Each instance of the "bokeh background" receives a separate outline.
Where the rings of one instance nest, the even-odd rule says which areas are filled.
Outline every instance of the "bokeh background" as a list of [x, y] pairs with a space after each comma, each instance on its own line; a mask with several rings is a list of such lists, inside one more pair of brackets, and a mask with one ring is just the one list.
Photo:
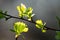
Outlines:
[[[33, 18], [34, 21], [38, 19], [41, 19], [47, 23], [46, 27], [47, 25], [47, 27], [59, 29], [57, 21], [56, 16], [59, 16], [60, 14], [60, 0], [0, 0], [0, 9], [5, 10], [3, 11], [8, 11], [8, 14], [14, 16], [18, 16], [18, 11], [16, 10], [16, 6], [20, 5], [22, 3], [26, 5], [27, 7], [31, 7], [30, 6], [34, 9], [33, 12], [34, 13], [36, 14]], [[13, 27], [13, 23], [19, 21], [24, 21], [27, 25], [28, 23], [29, 31], [30, 32], [24, 33], [22, 34], [26, 37], [25, 38], [24, 40], [57, 40], [55, 38], [56, 32], [51, 30], [47, 30], [47, 32], [46, 33], [42, 33], [41, 30], [36, 28], [34, 24], [28, 22], [23, 20], [15, 19], [12, 18], [7, 21], [4, 20], [6, 19], [1, 19], [0, 22], [0, 40], [15, 40], [14, 36], [15, 34], [8, 29], [12, 29]], [[22, 36], [21, 35], [18, 39], [18, 40], [22, 40]]]

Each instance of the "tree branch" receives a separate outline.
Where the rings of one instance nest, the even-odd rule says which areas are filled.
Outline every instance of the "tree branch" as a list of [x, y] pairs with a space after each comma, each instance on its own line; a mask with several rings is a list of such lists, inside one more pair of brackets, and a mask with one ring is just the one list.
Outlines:
[[[6, 14], [0, 12], [2, 14], [11, 18], [14, 18], [23, 20], [36, 24], [35, 22], [26, 20], [26, 19], [13, 16]], [[59, 31], [60, 31], [60, 30], [48, 27], [45, 26], [46, 29], [48, 30]], [[17, 40], [17, 38], [15, 39]]]

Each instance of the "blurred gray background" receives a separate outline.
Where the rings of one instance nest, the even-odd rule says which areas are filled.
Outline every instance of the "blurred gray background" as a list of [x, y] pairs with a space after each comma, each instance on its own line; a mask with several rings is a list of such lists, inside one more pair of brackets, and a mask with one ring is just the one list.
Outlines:
[[[57, 18], [55, 17], [60, 15], [60, 0], [0, 0], [0, 9], [4, 10], [5, 12], [7, 10], [9, 15], [16, 16], [18, 16], [18, 11], [16, 10], [16, 6], [21, 4], [21, 3], [25, 4], [27, 7], [31, 7], [30, 6], [34, 9], [33, 12], [34, 13], [36, 14], [33, 18], [34, 21], [38, 19], [41, 19], [47, 23], [46, 27], [47, 25], [47, 27], [59, 29], [58, 24], [56, 19]], [[30, 32], [24, 33], [22, 34], [26, 37], [25, 38], [24, 40], [56, 40], [55, 37], [56, 34], [55, 31], [49, 30], [45, 33], [42, 33], [41, 30], [36, 28], [35, 25], [26, 21], [24, 21], [27, 25], [28, 23], [29, 31]], [[0, 40], [15, 40], [14, 36], [15, 34], [8, 29], [12, 29], [13, 27], [13, 23], [18, 21], [22, 21], [24, 20], [20, 20], [11, 18], [12, 19], [10, 19], [7, 21], [4, 20], [6, 19], [1, 19], [0, 22]], [[22, 36], [21, 35], [18, 39], [18, 40], [22, 40]]]

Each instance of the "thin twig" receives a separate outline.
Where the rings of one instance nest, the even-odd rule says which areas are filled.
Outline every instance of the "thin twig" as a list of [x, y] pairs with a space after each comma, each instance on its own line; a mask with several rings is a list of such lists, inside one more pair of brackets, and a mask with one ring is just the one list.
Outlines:
[[17, 40], [17, 38], [15, 39]]
[[[0, 12], [2, 14], [11, 18], [14, 18], [23, 20], [36, 24], [35, 22], [26, 20], [26, 19], [13, 16], [6, 14]], [[60, 30], [48, 27], [45, 26], [46, 29], [48, 30], [59, 31], [60, 31]], [[17, 40], [17, 38], [15, 39]]]
[[14, 39], [17, 40], [18, 40], [18, 36], [17, 38]]

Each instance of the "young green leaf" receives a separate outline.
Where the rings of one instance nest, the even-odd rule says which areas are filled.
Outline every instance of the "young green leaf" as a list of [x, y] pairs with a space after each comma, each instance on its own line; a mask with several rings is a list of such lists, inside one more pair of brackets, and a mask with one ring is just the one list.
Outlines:
[[43, 23], [42, 20], [36, 20], [36, 27], [38, 28], [42, 28], [43, 27]]
[[58, 21], [59, 27], [60, 25], [60, 19], [57, 15], [56, 18]]
[[17, 36], [21, 35], [21, 33], [26, 32], [28, 32], [28, 28], [26, 24], [22, 22], [18, 22], [14, 23], [14, 29], [10, 31], [15, 31], [16, 34], [15, 37], [19, 37]]
[[36, 20], [36, 26], [37, 28], [42, 30], [42, 32], [46, 32], [46, 29], [43, 29], [46, 27], [43, 27], [47, 24], [42, 22], [44, 21], [40, 20]]
[[0, 19], [5, 18], [5, 17], [6, 16], [1, 13], [7, 14], [7, 11], [3, 12], [4, 11], [0, 10]]
[[5, 16], [4, 15], [0, 13], [0, 19], [5, 18]]
[[55, 35], [56, 40], [60, 40], [60, 31], [56, 31], [56, 37]]
[[15, 30], [11, 29], [10, 30], [10, 31], [15, 32]]
[[26, 10], [26, 7], [22, 2], [20, 6], [17, 6], [17, 9], [19, 13], [19, 17], [23, 18], [24, 16], [24, 14]]
[[45, 33], [47, 31], [44, 29], [42, 29], [42, 32]]
[[28, 20], [31, 21], [31, 18], [36, 14], [32, 14], [33, 10], [31, 7], [26, 8], [26, 7], [22, 2], [20, 6], [17, 6], [17, 9], [19, 13], [19, 17], [24, 18], [22, 17], [27, 17]]

